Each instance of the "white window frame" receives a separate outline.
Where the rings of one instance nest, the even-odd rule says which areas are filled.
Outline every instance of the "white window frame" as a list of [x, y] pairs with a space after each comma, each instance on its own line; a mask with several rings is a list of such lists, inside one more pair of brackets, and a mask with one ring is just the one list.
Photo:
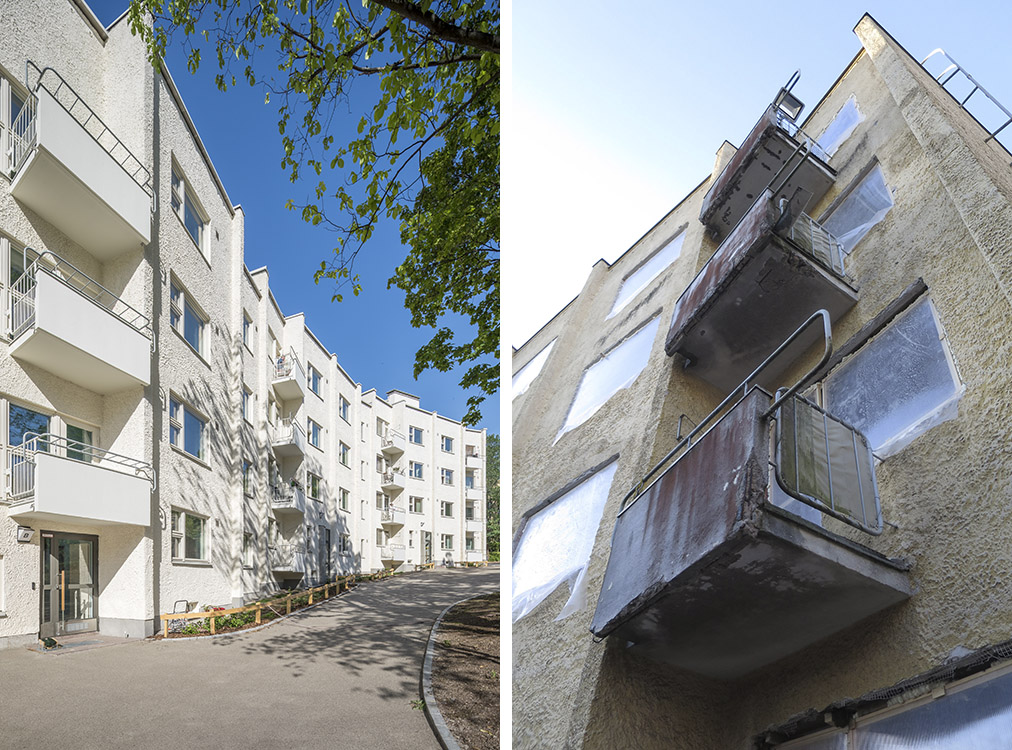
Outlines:
[[[209, 317], [195, 301], [181, 282], [173, 274], [170, 278], [170, 298], [169, 302], [170, 320], [170, 326], [191, 349], [204, 359], [207, 355], [207, 333]], [[198, 324], [198, 346], [194, 346], [192, 342], [186, 337], [186, 321], [191, 315]]]
[[322, 398], [323, 397], [322, 392], [323, 376], [312, 364], [307, 362], [307, 380], [309, 388], [313, 393]]
[[251, 410], [252, 392], [250, 388], [243, 383], [242, 390], [242, 415], [245, 422], [252, 424]]
[[[409, 496], [408, 507], [409, 512], [419, 514], [424, 514], [424, 498], [417, 496]], [[416, 511], [415, 506], [417, 502], [418, 509]]]
[[307, 439], [310, 445], [314, 447], [322, 450], [322, 440], [323, 428], [311, 418], [307, 416]]
[[322, 478], [321, 476], [311, 471], [306, 471], [306, 494], [308, 498], [315, 500], [320, 500], [322, 496], [321, 494]]
[[13, 152], [11, 137], [13, 122], [10, 97], [12, 93], [16, 93], [19, 98], [24, 102], [24, 106], [30, 106], [28, 102], [30, 95], [19, 83], [0, 74], [0, 159], [2, 163], [3, 173], [10, 178], [12, 166], [10, 157]]
[[[207, 444], [208, 420], [203, 414], [195, 409], [186, 401], [174, 393], [170, 393], [169, 404], [169, 441], [173, 448], [199, 461], [207, 463]], [[187, 412], [201, 424], [199, 454], [194, 454], [186, 449], [186, 417]], [[174, 429], [175, 430], [176, 440], [172, 439]]]
[[339, 441], [339, 462], [344, 466], [350, 468], [350, 447], [342, 441]]
[[451, 436], [441, 435], [441, 448], [442, 452], [450, 454], [454, 454], [453, 445], [454, 440]]
[[453, 486], [453, 477], [454, 473], [452, 469], [446, 468], [444, 467], [440, 469], [441, 475], [441, 484], [445, 486]]
[[440, 502], [440, 516], [444, 518], [453, 518], [453, 509], [454, 503], [451, 501], [444, 501], [446, 500]]
[[440, 551], [453, 551], [453, 534], [440, 534]]
[[252, 485], [251, 472], [253, 465], [249, 459], [244, 457], [242, 461], [241, 468], [243, 491], [244, 495], [248, 497], [253, 497], [253, 489]]
[[350, 491], [343, 487], [339, 487], [338, 498], [338, 509], [345, 512], [350, 512]]
[[[181, 223], [184, 230], [194, 243], [203, 256], [207, 255], [209, 216], [201, 204], [183, 171], [173, 157], [171, 165], [170, 186], [170, 207]], [[197, 230], [198, 236], [194, 237], [186, 222], [186, 209], [200, 222]]]
[[[347, 423], [350, 424], [350, 402], [341, 394], [339, 394], [339, 408], [338, 412], [340, 417]], [[364, 440], [364, 433], [361, 438]]]
[[[416, 445], [424, 445], [424, 429], [411, 425], [408, 430], [409, 438], [409, 442]], [[417, 434], [418, 440], [414, 439]]]
[[[208, 553], [210, 547], [208, 517], [197, 513], [173, 506], [170, 515], [170, 549], [171, 559], [175, 562], [209, 562]], [[186, 531], [188, 518], [192, 518], [200, 521], [201, 532], [200, 537], [200, 557], [189, 557], [186, 553]], [[181, 556], [175, 554], [177, 550], [182, 552]], [[177, 540], [180, 545], [176, 548]]]
[[244, 310], [243, 314], [242, 331], [242, 342], [245, 347], [252, 352], [250, 340], [250, 335], [252, 327], [252, 319]]
[[424, 470], [422, 462], [409, 461], [409, 476], [416, 479], [423, 480], [424, 478]]
[[338, 540], [338, 553], [344, 555], [351, 554], [352, 549], [351, 544], [351, 539], [350, 534], [344, 533], [340, 533]]
[[252, 569], [254, 566], [254, 553], [253, 534], [250, 532], [243, 532], [242, 552], [243, 568], [248, 569]]

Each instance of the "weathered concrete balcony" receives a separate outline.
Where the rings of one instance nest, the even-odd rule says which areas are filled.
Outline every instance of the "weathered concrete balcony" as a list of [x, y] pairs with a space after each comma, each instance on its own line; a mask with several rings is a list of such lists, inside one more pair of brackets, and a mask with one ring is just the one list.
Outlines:
[[403, 562], [406, 558], [406, 550], [404, 544], [388, 544], [380, 547], [380, 557], [382, 561], [397, 562]]
[[406, 449], [406, 439], [404, 435], [396, 431], [391, 430], [387, 430], [382, 439], [381, 452], [390, 458], [395, 459], [404, 453]]
[[304, 516], [306, 508], [306, 494], [302, 488], [290, 485], [271, 487], [271, 508], [277, 517], [289, 515]]
[[[814, 310], [824, 308], [835, 321], [856, 303], [857, 293], [845, 275], [841, 245], [828, 232], [804, 214], [794, 219], [781, 213], [768, 190], [761, 195], [676, 302], [665, 348], [669, 356], [678, 353], [687, 359], [687, 370], [727, 393], [743, 379]], [[782, 370], [768, 369], [765, 384], [773, 388], [781, 372], [814, 342], [814, 336], [800, 338], [778, 363]]]
[[381, 512], [381, 524], [387, 527], [399, 527], [404, 525], [406, 521], [406, 511], [402, 508], [395, 506], [389, 506]]
[[[875, 534], [881, 527], [872, 457], [864, 436], [801, 398], [788, 398], [772, 416], [776, 423], [776, 449], [770, 453], [771, 395], [755, 388], [699, 435], [698, 440], [620, 512], [613, 533], [611, 553], [591, 629], [599, 637], [614, 635], [644, 655], [711, 677], [728, 679], [743, 675], [796, 652], [911, 596], [911, 585], [905, 572], [907, 566], [775, 506], [771, 483], [817, 511]], [[777, 467], [771, 479], [770, 463]]]
[[7, 449], [10, 484], [8, 492], [9, 516], [18, 522], [55, 523], [69, 523], [89, 525], [124, 524], [149, 527], [151, 520], [151, 494], [155, 486], [155, 472], [149, 463], [107, 451], [51, 434], [36, 435], [29, 432], [21, 446], [13, 446]]
[[147, 318], [62, 258], [46, 251], [12, 284], [10, 318], [11, 356], [20, 361], [32, 364], [97, 393], [108, 394], [136, 386], [147, 386], [150, 381], [151, 354], [154, 348], [152, 328]]
[[305, 370], [293, 349], [286, 354], [280, 357], [276, 363], [274, 376], [272, 380], [272, 385], [279, 399], [284, 400], [302, 400], [306, 391], [307, 383]]
[[306, 570], [306, 546], [301, 543], [284, 543], [268, 547], [270, 565], [274, 576], [282, 578], [298, 578], [303, 576]]
[[700, 220], [718, 240], [725, 238], [749, 210], [756, 198], [774, 181], [777, 186], [776, 197], [799, 200], [795, 210], [799, 213], [810, 209], [827, 193], [837, 175], [826, 163], [829, 159], [815, 141], [798, 130], [797, 126], [783, 115], [775, 105], [771, 104], [709, 189], [702, 202]]
[[306, 447], [306, 441], [305, 434], [300, 425], [294, 418], [284, 418], [277, 426], [268, 426], [271, 434], [271, 443], [275, 454], [279, 457], [288, 457], [293, 456], [300, 457], [305, 455]]
[[405, 477], [402, 471], [396, 469], [382, 473], [381, 484], [382, 490], [390, 494], [396, 494], [404, 490], [406, 485]]
[[470, 469], [479, 469], [483, 467], [484, 461], [479, 455], [469, 454], [465, 458], [465, 468]]
[[151, 237], [152, 190], [150, 173], [77, 93], [51, 67], [40, 70], [29, 61], [28, 73], [37, 79], [33, 93], [12, 126], [13, 179], [10, 194], [102, 261], [106, 261], [147, 244]]

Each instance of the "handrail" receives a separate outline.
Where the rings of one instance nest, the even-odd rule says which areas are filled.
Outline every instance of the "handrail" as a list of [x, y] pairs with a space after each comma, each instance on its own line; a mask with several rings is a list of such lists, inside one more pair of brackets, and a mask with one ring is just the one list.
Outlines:
[[[15, 446], [9, 446], [12, 474], [11, 497], [16, 498], [27, 497], [34, 493], [35, 485], [35, 457], [39, 452], [63, 459], [95, 464], [100, 468], [108, 468], [125, 474], [130, 473], [122, 469], [132, 469], [134, 474], [148, 480], [151, 484], [151, 492], [155, 491], [157, 487], [156, 471], [150, 463], [51, 433], [25, 432], [22, 437], [22, 444]], [[78, 453], [87, 459], [77, 459], [70, 456], [70, 452]]]
[[387, 429], [382, 437], [382, 447], [388, 447], [394, 444], [394, 438], [398, 437], [406, 440], [406, 436], [398, 431]]
[[382, 473], [382, 481], [384, 484], [388, 484], [392, 483], [395, 475], [401, 476], [403, 479], [404, 473], [402, 469], [394, 468], [389, 471]]
[[785, 399], [792, 396], [810, 380], [832, 356], [832, 340], [831, 321], [828, 311], [821, 309], [814, 313], [771, 354], [757, 367], [706, 417], [681, 440], [658, 462], [647, 473], [625, 496], [620, 504], [619, 517], [641, 496], [647, 481], [653, 476], [684, 448], [691, 448], [694, 437], [710, 427], [715, 418], [734, 400], [732, 407], [745, 398], [754, 379], [814, 322], [821, 319], [823, 323], [824, 349], [822, 357], [805, 375], [792, 386], [784, 391], [784, 395], [775, 399], [773, 405], [761, 416], [766, 420], [772, 412], [776, 410]]
[[305, 439], [305, 432], [301, 425], [300, 421], [294, 417], [285, 417], [280, 420], [280, 424], [271, 426], [274, 432], [272, 440], [272, 443], [276, 443], [291, 439], [294, 440], [296, 433], [300, 433]]
[[[75, 266], [52, 251], [46, 250], [41, 253], [11, 286], [12, 298], [11, 339], [15, 338], [34, 325], [35, 317], [34, 291], [36, 284], [36, 273], [41, 270], [86, 299], [98, 305], [153, 342], [154, 336], [149, 318], [140, 312]], [[34, 249], [25, 247], [26, 252]]]
[[37, 103], [36, 97], [29, 93], [21, 110], [11, 124], [9, 132], [11, 140], [8, 156], [8, 164], [9, 174], [13, 178], [17, 173], [29, 153], [34, 149], [37, 139], [36, 117]]
[[294, 366], [297, 366], [299, 371], [305, 380], [305, 371], [298, 357], [293, 348], [290, 348], [288, 353], [284, 354], [278, 358], [275, 364], [275, 380], [287, 377], [293, 374]]

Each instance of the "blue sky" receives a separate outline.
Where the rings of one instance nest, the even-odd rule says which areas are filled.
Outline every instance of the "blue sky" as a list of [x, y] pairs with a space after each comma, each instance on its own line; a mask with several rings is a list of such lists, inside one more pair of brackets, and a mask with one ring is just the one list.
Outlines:
[[504, 268], [504, 342], [519, 347], [580, 291], [594, 262], [602, 257], [612, 263], [683, 197], [711, 173], [717, 149], [725, 139], [738, 145], [791, 74], [800, 67], [801, 80], [794, 90], [811, 110], [861, 48], [852, 30], [866, 10], [919, 61], [938, 46], [945, 49], [1006, 107], [1012, 108], [1008, 33], [1012, 26], [1012, 3], [852, 0], [800, 4], [749, 2], [664, 2], [581, 0], [517, 1], [512, 4], [512, 95], [503, 111], [504, 239], [509, 250]]
[[[356, 381], [383, 394], [395, 388], [421, 396], [421, 406], [458, 420], [465, 414], [467, 394], [457, 386], [464, 368], [447, 373], [428, 371], [413, 380], [414, 352], [432, 336], [432, 329], [412, 329], [401, 290], [386, 290], [386, 281], [408, 252], [400, 243], [398, 227], [389, 224], [375, 234], [355, 265], [364, 289], [357, 298], [345, 289], [343, 302], [330, 302], [334, 289], [330, 282], [313, 283], [313, 273], [331, 254], [334, 243], [329, 232], [302, 222], [300, 213], [285, 209], [287, 199], [306, 203], [306, 188], [292, 185], [280, 167], [282, 148], [278, 129], [277, 100], [265, 105], [263, 90], [241, 81], [224, 95], [215, 88], [213, 49], [205, 48], [201, 67], [196, 76], [189, 74], [177, 43], [166, 63], [232, 201], [241, 204], [246, 215], [245, 256], [249, 269], [267, 265], [274, 294], [285, 314], [304, 312], [311, 329]], [[87, 0], [98, 18], [107, 26], [127, 8], [128, 0]], [[499, 433], [499, 395], [489, 398], [483, 406], [483, 424], [490, 433]], [[345, 120], [335, 124], [353, 134], [360, 114], [349, 111]], [[458, 318], [453, 327], [467, 335], [467, 326]], [[368, 91], [357, 92], [368, 103]]]

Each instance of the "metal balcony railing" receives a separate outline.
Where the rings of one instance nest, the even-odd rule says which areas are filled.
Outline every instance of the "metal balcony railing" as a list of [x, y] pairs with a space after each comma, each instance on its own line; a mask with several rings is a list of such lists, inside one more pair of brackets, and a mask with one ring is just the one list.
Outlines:
[[[149, 197], [153, 197], [150, 172], [64, 79], [51, 67], [40, 68], [31, 61], [26, 61], [25, 83], [30, 92], [45, 89], [111, 157]], [[12, 176], [16, 174], [26, 161], [27, 156], [35, 146], [37, 132], [36, 125], [37, 99], [35, 93], [31, 93], [24, 108], [15, 121], [12, 131], [16, 136], [12, 150]]]
[[828, 268], [841, 277], [847, 277], [844, 267], [844, 249], [838, 239], [807, 214], [802, 213], [781, 235], [790, 240], [802, 251]]
[[381, 522], [386, 523], [398, 523], [403, 524], [405, 520], [406, 512], [404, 509], [397, 506], [388, 506], [381, 511]]
[[149, 319], [68, 261], [49, 251], [44, 251], [11, 286], [11, 306], [9, 324], [10, 338], [15, 339], [35, 324], [35, 292], [38, 272], [46, 273], [78, 294], [101, 307], [150, 340], [153, 352], [155, 348], [155, 336]]
[[151, 483], [153, 492], [156, 487], [156, 474], [153, 466], [149, 463], [50, 433], [24, 433], [22, 445], [8, 447], [9, 495], [14, 501], [34, 495], [36, 483], [36, 455], [41, 453], [92, 464], [99, 468], [112, 470], [145, 478]]
[[294, 417], [286, 417], [281, 419], [280, 423], [272, 426], [273, 437], [272, 438], [272, 443], [279, 444], [298, 442], [298, 437], [305, 438], [305, 433], [298, 419]]
[[284, 379], [292, 376], [296, 369], [304, 381], [305, 377], [305, 371], [299, 359], [294, 350], [290, 350], [289, 353], [283, 355], [278, 358], [276, 363], [274, 380]]
[[830, 158], [829, 154], [824, 150], [817, 140], [809, 136], [801, 130], [800, 126], [782, 111], [779, 108], [775, 109], [776, 119], [776, 123], [778, 127], [798, 142], [806, 145], [811, 153], [824, 162], [828, 162]]
[[387, 544], [380, 547], [380, 557], [384, 560], [405, 560], [405, 546], [402, 544]]
[[306, 547], [304, 543], [283, 543], [269, 546], [269, 556], [271, 567], [281, 569], [295, 569], [301, 561], [300, 557], [306, 554]]
[[406, 439], [402, 433], [392, 430], [385, 430], [383, 435], [381, 444], [382, 448], [396, 447], [395, 438], [400, 438], [400, 442], [403, 443]]
[[397, 483], [403, 483], [404, 479], [404, 474], [402, 470], [394, 469], [382, 474], [382, 484], [387, 485]]

